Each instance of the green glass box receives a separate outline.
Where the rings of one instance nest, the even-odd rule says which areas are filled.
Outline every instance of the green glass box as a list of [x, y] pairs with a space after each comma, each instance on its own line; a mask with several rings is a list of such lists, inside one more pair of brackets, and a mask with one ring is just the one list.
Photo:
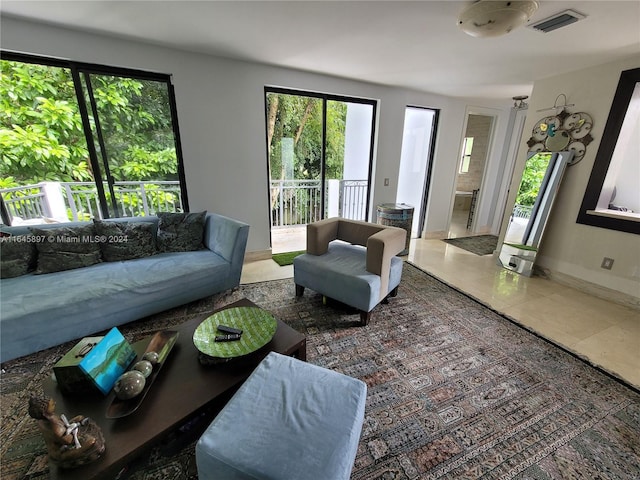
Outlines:
[[114, 327], [103, 337], [85, 337], [54, 365], [53, 370], [58, 384], [62, 392], [72, 394], [80, 394], [100, 392], [105, 396], [110, 392], [119, 376], [123, 374], [136, 357], [136, 353], [118, 329]]

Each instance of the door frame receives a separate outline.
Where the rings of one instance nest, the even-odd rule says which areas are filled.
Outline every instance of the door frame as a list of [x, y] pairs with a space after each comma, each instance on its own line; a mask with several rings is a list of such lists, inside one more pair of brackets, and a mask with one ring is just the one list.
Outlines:
[[[299, 96], [316, 98], [322, 100], [322, 117], [323, 115], [321, 154], [321, 218], [325, 218], [326, 164], [326, 129], [327, 101], [333, 101], [372, 105], [371, 131], [369, 149], [369, 156], [366, 203], [365, 206], [365, 219], [369, 218], [370, 205], [372, 196], [372, 181], [375, 145], [377, 116], [378, 100], [365, 98], [352, 97], [344, 95], [326, 93], [290, 88], [265, 85], [263, 97], [264, 101], [265, 123], [265, 138], [267, 170], [267, 185], [268, 205], [271, 205], [271, 186], [269, 154], [268, 150], [269, 146], [267, 136], [268, 108], [267, 95], [270, 93]], [[272, 247], [272, 235], [270, 235], [270, 241]], [[269, 223], [271, 231], [271, 218]]]
[[[404, 114], [406, 119], [407, 109], [426, 110], [433, 112], [433, 117], [431, 127], [429, 134], [429, 148], [427, 154], [425, 171], [423, 181], [421, 199], [419, 204], [414, 212], [414, 218], [418, 219], [417, 231], [418, 233], [418, 239], [422, 237], [426, 222], [426, 218], [433, 167], [436, 145], [436, 138], [438, 129], [440, 114], [440, 109], [431, 107], [410, 104], [405, 106]], [[403, 125], [403, 139], [404, 137], [404, 131], [405, 125]], [[401, 149], [405, 146], [402, 144]], [[396, 193], [396, 201], [397, 199], [397, 191]]]
[[514, 107], [511, 112], [506, 139], [507, 148], [503, 162], [502, 177], [498, 193], [496, 197], [496, 207], [493, 222], [492, 230], [497, 236], [501, 233], [507, 206], [507, 202], [513, 177], [514, 170], [517, 160], [525, 122], [527, 117], [528, 107], [518, 108]]
[[451, 229], [451, 223], [455, 201], [456, 187], [460, 161], [470, 115], [484, 116], [492, 118], [492, 122], [488, 137], [488, 143], [483, 171], [476, 202], [475, 211], [472, 222], [469, 229], [470, 234], [475, 234], [477, 226], [478, 217], [477, 213], [485, 208], [488, 202], [492, 201], [491, 195], [488, 195], [486, 191], [488, 172], [493, 161], [496, 155], [496, 134], [501, 110], [494, 108], [472, 106], [468, 105], [465, 110], [465, 117], [459, 142], [459, 146], [456, 167], [456, 173], [450, 199], [451, 210], [449, 216], [447, 231]]

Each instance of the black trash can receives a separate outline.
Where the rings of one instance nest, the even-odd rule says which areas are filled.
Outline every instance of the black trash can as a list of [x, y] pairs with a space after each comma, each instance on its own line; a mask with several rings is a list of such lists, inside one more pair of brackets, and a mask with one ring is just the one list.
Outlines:
[[392, 226], [405, 229], [407, 232], [405, 248], [399, 255], [407, 255], [409, 251], [409, 247], [413, 217], [414, 207], [410, 205], [402, 203], [386, 203], [377, 206], [377, 224], [388, 226]]

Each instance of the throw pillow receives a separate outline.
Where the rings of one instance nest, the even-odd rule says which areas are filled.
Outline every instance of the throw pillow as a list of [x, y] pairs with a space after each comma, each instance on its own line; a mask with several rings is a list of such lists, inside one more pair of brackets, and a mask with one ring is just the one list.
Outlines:
[[156, 245], [154, 236], [155, 228], [155, 224], [148, 222], [111, 222], [98, 220], [94, 219], [94, 224], [99, 242], [103, 260], [109, 262], [120, 261], [145, 257], [150, 256], [156, 253]]
[[159, 219], [157, 241], [159, 250], [163, 252], [183, 252], [204, 249], [203, 240], [206, 211], [197, 213], [170, 213], [162, 212], [157, 214]]
[[36, 274], [43, 274], [89, 266], [101, 262], [100, 244], [96, 241], [95, 230], [92, 223], [83, 226], [69, 227], [59, 227], [50, 229], [30, 228], [33, 234], [43, 240], [37, 242], [38, 257]]
[[13, 236], [7, 235], [0, 238], [0, 278], [11, 278], [23, 275], [35, 269], [37, 257], [37, 252], [35, 244], [35, 237], [24, 235]]

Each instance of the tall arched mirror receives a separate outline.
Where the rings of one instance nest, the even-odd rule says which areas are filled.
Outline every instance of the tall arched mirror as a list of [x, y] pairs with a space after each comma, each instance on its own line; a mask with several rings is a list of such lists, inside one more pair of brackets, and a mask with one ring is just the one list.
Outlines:
[[572, 159], [574, 152], [570, 151], [563, 152], [529, 152], [515, 202], [499, 255], [499, 263], [506, 268], [527, 276], [532, 274], [538, 248], [552, 207], [566, 167]]

